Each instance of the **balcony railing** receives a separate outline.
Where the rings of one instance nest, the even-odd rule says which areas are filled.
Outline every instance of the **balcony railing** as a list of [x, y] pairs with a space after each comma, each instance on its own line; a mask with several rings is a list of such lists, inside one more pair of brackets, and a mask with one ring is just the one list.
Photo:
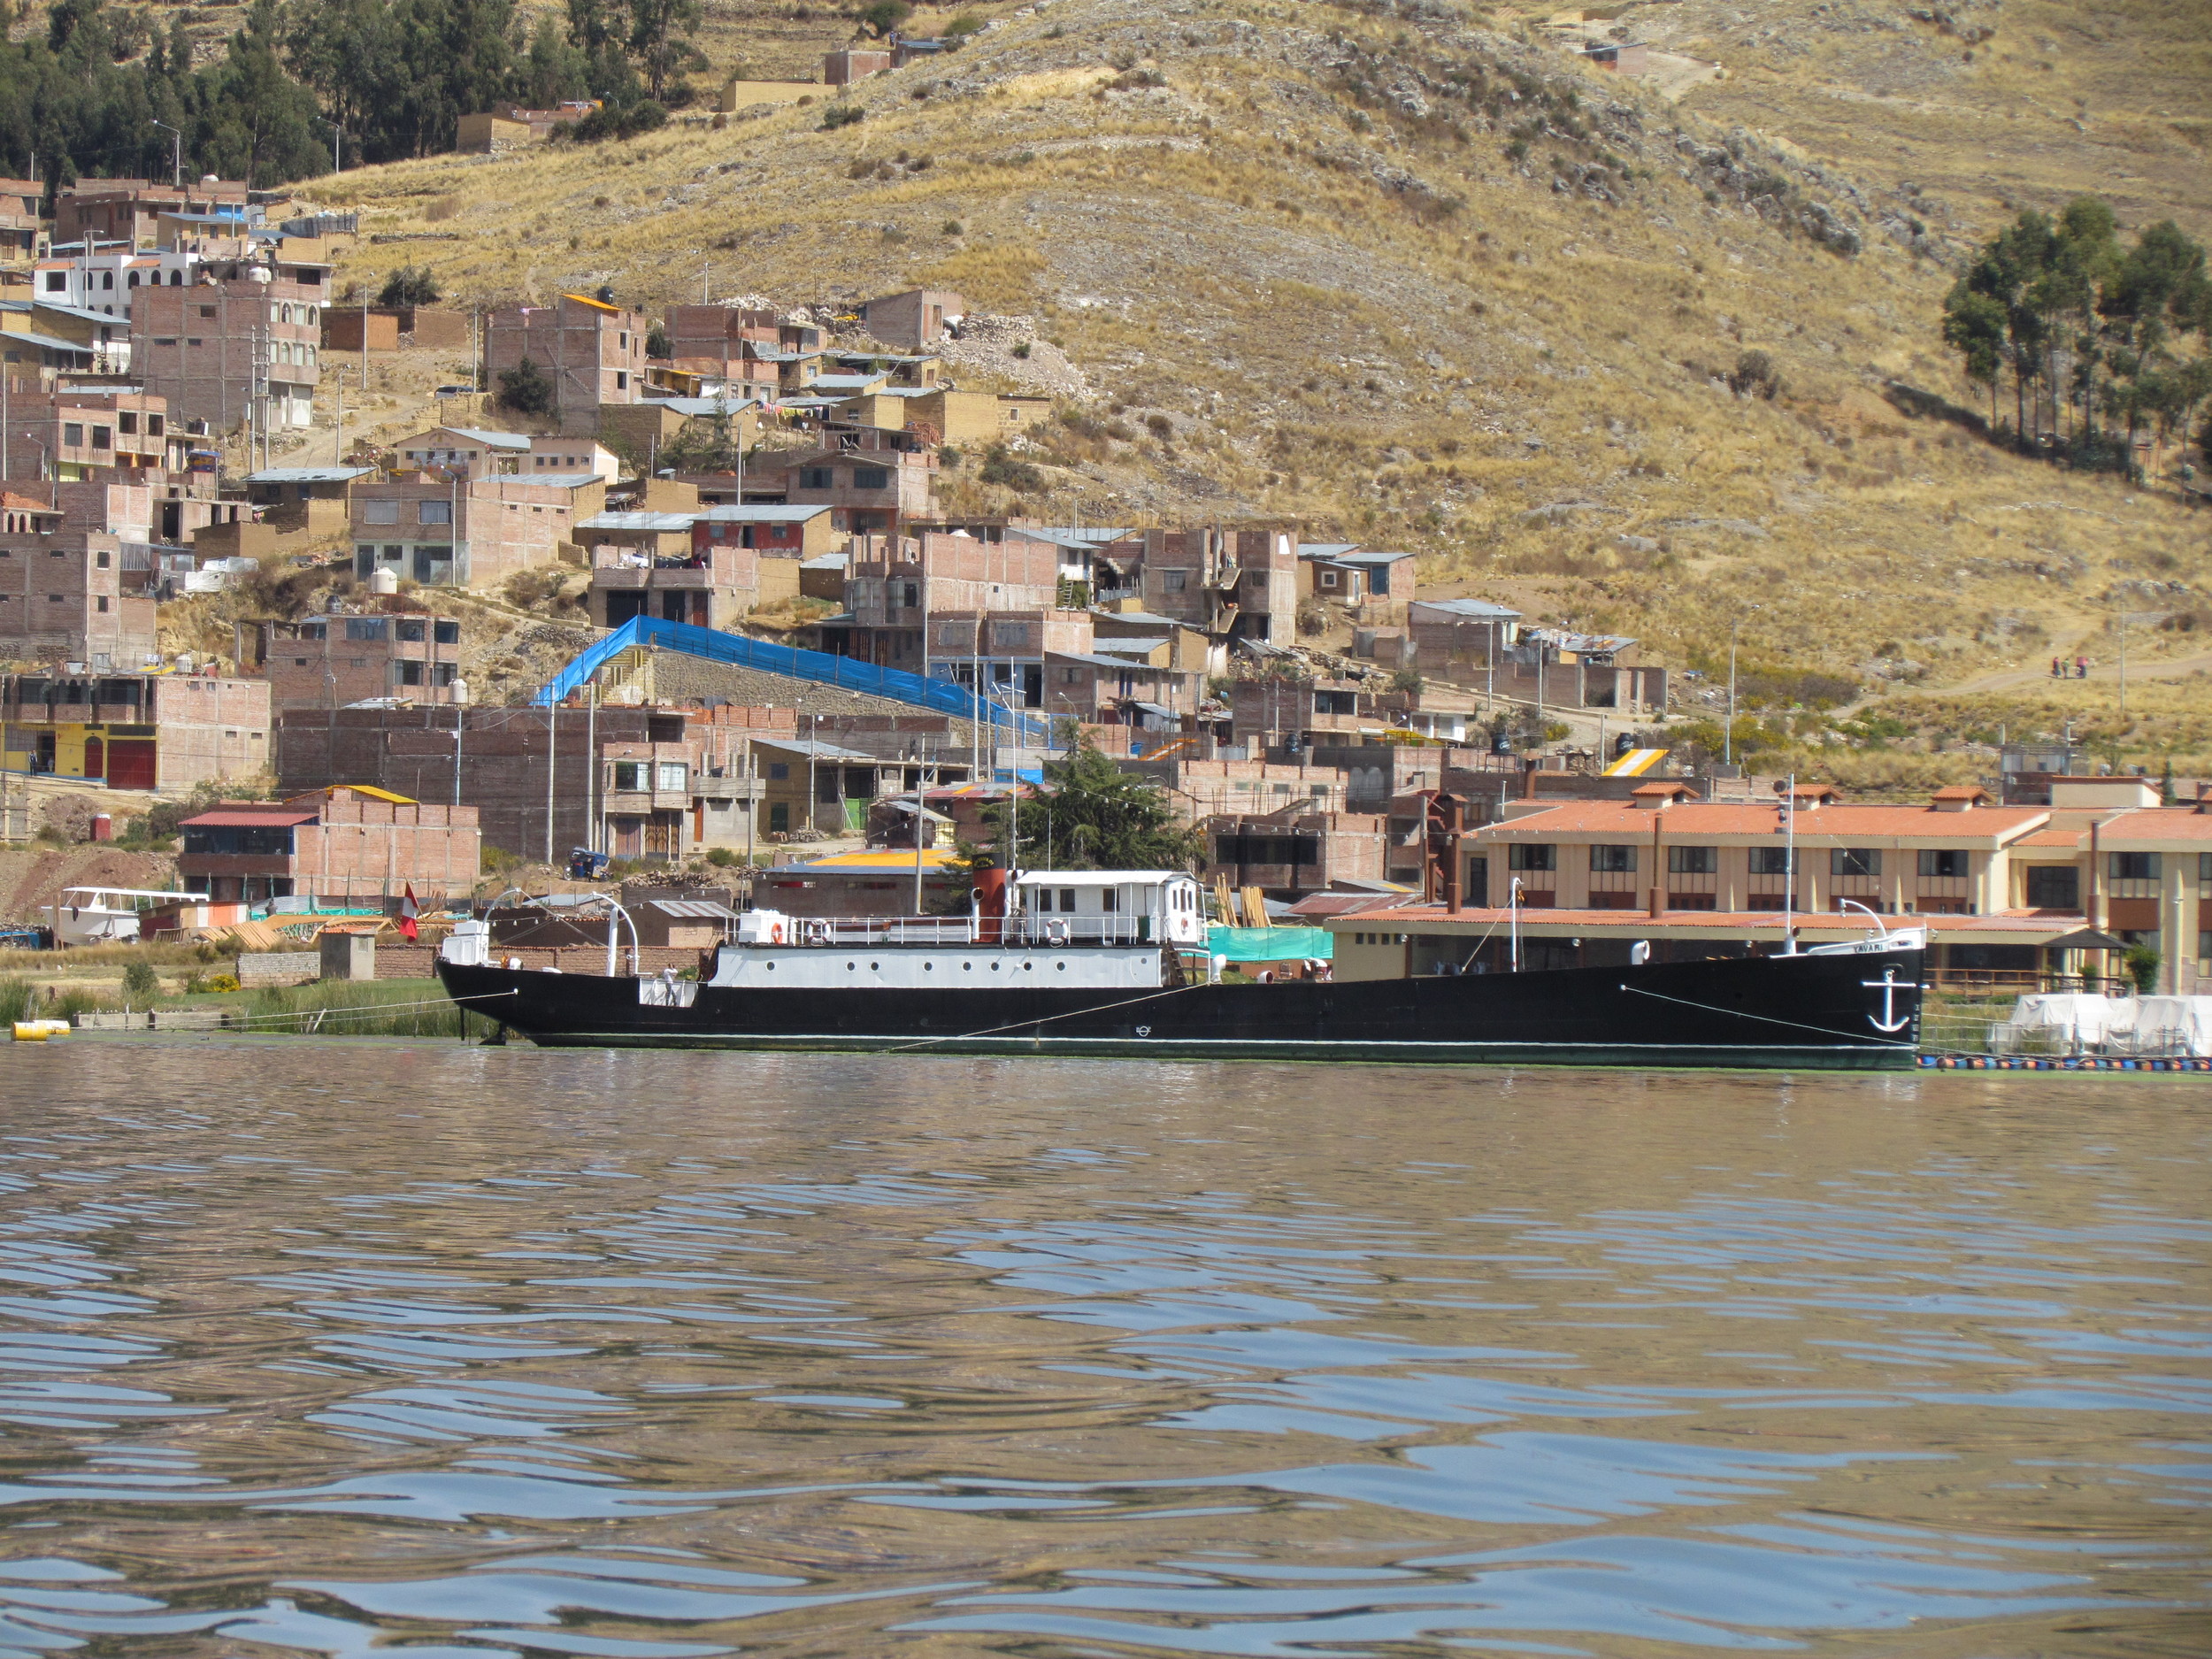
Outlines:
[[766, 942], [833, 949], [872, 944], [951, 946], [987, 942], [1030, 947], [1058, 947], [1156, 943], [1160, 931], [1150, 914], [1034, 915], [1018, 912], [1005, 918], [902, 916], [815, 918], [790, 918], [782, 922], [783, 938]]

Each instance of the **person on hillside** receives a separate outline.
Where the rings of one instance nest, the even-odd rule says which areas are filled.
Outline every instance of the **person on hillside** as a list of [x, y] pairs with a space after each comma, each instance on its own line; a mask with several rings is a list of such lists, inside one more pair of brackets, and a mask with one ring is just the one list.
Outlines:
[[2062, 661], [2059, 657], [2055, 657], [2051, 660], [2051, 676], [2055, 678], [2063, 678], [2063, 668]]
[[2086, 657], [2078, 656], [2075, 661], [2075, 678], [2085, 680], [2088, 670]]

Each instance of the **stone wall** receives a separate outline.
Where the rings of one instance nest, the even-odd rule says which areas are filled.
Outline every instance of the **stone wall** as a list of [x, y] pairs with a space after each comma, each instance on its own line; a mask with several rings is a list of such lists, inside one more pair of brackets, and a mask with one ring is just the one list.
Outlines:
[[320, 975], [320, 957], [319, 952], [250, 953], [242, 955], [236, 959], [235, 972], [242, 988], [297, 985], [316, 980]]

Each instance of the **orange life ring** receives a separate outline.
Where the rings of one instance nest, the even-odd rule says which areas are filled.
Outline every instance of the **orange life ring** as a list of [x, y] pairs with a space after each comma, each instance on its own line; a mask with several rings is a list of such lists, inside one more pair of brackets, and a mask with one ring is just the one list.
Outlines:
[[785, 941], [785, 931], [783, 924], [780, 923], [772, 924], [769, 933], [769, 942], [780, 945]]

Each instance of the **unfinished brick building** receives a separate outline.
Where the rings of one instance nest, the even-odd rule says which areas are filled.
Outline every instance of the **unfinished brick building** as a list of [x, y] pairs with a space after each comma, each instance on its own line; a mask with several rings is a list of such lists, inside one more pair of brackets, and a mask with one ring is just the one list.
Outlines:
[[325, 290], [287, 279], [262, 280], [242, 276], [186, 287], [142, 287], [131, 294], [132, 374], [143, 391], [164, 398], [174, 419], [206, 421], [216, 434], [227, 434], [252, 414], [269, 428], [302, 428], [312, 424], [313, 403], [320, 375], [320, 317]]
[[368, 699], [392, 697], [431, 705], [454, 703], [462, 648], [460, 622], [423, 613], [334, 616], [261, 625], [258, 654], [274, 710], [337, 708]]
[[97, 670], [136, 667], [156, 651], [155, 601], [125, 590], [122, 541], [115, 535], [64, 528], [62, 514], [34, 498], [6, 495], [0, 524], [21, 528], [0, 529], [0, 661], [81, 663]]
[[257, 902], [270, 898], [311, 895], [325, 905], [343, 906], [366, 899], [397, 899], [411, 887], [419, 901], [466, 899], [480, 872], [481, 846], [475, 809], [389, 799], [344, 787], [280, 803], [229, 803], [183, 821], [178, 875], [190, 887], [219, 902]]
[[1149, 529], [1135, 532], [1098, 549], [1094, 559], [1102, 599], [1139, 598], [1144, 611], [1231, 640], [1253, 639], [1280, 647], [1294, 642], [1299, 579], [1296, 541], [1291, 534], [1271, 530], [1206, 528], [1182, 530]]
[[597, 431], [601, 407], [633, 405], [641, 401], [646, 361], [645, 344], [649, 324], [641, 315], [585, 296], [564, 293], [551, 306], [519, 306], [494, 311], [487, 321], [485, 355], [487, 372], [493, 380], [528, 359], [549, 380], [563, 433], [588, 435]]
[[57, 242], [119, 242], [136, 247], [155, 245], [163, 215], [191, 214], [233, 221], [242, 234], [257, 211], [249, 206], [250, 186], [243, 180], [187, 181], [179, 186], [141, 179], [84, 179], [57, 191], [52, 240]]
[[579, 492], [563, 485], [524, 478], [493, 476], [448, 480], [421, 475], [383, 482], [360, 481], [352, 488], [350, 508], [357, 579], [365, 580], [380, 567], [426, 585], [492, 588], [518, 572], [552, 562], [561, 543], [573, 540]]

